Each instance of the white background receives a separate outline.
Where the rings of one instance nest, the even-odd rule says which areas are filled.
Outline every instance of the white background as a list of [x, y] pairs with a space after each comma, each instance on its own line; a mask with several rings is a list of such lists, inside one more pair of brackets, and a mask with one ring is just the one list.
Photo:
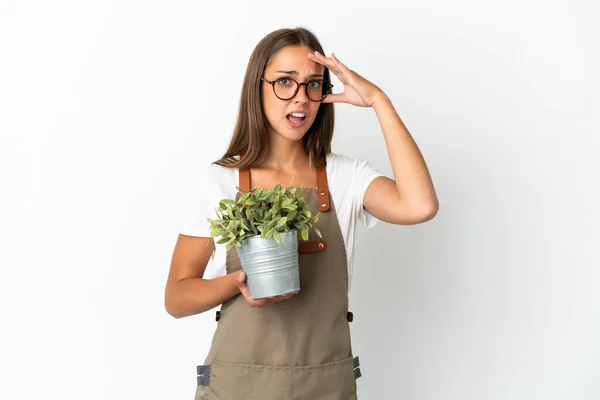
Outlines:
[[[196, 365], [204, 360], [215, 327], [214, 312], [177, 320], [165, 313], [162, 294], [180, 222], [181, 204], [204, 165], [224, 152], [235, 122], [242, 80], [251, 51], [262, 37], [274, 29], [301, 25], [314, 30], [326, 50], [386, 91], [425, 155], [440, 199], [440, 212], [433, 221], [412, 227], [383, 224], [359, 231], [351, 303], [356, 320], [351, 324], [355, 353], [360, 356], [364, 376], [358, 380], [360, 398], [427, 400], [590, 400], [600, 398], [600, 259], [593, 247], [598, 244], [598, 134], [599, 6], [593, 1], [375, 1], [229, 2], [205, 4], [199, 1], [0, 1], [0, 266], [0, 399], [193, 399]], [[363, 157], [388, 176], [393, 176], [374, 110], [337, 105], [334, 152]]]

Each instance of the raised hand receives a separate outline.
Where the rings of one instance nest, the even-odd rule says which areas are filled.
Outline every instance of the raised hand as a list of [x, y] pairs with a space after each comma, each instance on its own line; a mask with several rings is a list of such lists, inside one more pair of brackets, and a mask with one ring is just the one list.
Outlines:
[[354, 71], [348, 68], [338, 60], [334, 53], [331, 54], [331, 58], [325, 57], [317, 51], [313, 53], [309, 53], [308, 58], [313, 61], [323, 65], [333, 72], [344, 85], [344, 93], [329, 94], [322, 102], [325, 103], [332, 103], [337, 102], [342, 103], [346, 103], [362, 107], [372, 107], [380, 96], [385, 95], [379, 87], [364, 78]]

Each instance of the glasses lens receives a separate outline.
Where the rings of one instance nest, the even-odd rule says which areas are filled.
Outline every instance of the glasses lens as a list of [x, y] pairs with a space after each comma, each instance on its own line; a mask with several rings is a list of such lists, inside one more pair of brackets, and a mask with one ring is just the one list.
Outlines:
[[284, 99], [289, 99], [293, 97], [296, 91], [297, 86], [296, 82], [290, 79], [286, 78], [281, 78], [276, 81], [274, 85], [275, 93], [279, 98]]
[[314, 101], [319, 101], [324, 98], [326, 93], [324, 81], [320, 80], [313, 80], [307, 83], [307, 93], [310, 99]]

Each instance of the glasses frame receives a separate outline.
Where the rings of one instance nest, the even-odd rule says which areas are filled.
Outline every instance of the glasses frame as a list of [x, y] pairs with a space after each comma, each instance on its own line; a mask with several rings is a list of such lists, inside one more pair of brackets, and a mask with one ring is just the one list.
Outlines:
[[[292, 78], [286, 77], [282, 77], [272, 81], [263, 77], [259, 78], [272, 86], [275, 96], [281, 100], [290, 100], [296, 96], [301, 86], [306, 86], [306, 93], [307, 97], [310, 101], [317, 102], [321, 102], [330, 94], [332, 89], [334, 85], [328, 82], [323, 79], [312, 79], [307, 82], [303, 82], [301, 83]], [[292, 96], [288, 98], [282, 98], [277, 95], [274, 84], [281, 79], [287, 79], [296, 82], [296, 89]], [[308, 84], [313, 81], [322, 81], [326, 92], [323, 97], [319, 100], [314, 100], [309, 97], [307, 89], [308, 89]]]

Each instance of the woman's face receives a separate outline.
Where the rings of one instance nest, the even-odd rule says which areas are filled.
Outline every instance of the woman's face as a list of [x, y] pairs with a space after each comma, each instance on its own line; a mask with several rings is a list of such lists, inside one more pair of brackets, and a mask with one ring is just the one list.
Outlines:
[[[278, 134], [292, 141], [298, 141], [302, 138], [311, 126], [315, 119], [321, 102], [310, 101], [308, 96], [306, 86], [300, 86], [295, 96], [288, 100], [282, 100], [275, 95], [272, 84], [262, 81], [262, 96], [263, 109], [270, 127], [270, 134]], [[275, 85], [279, 95], [284, 98], [288, 97], [280, 94], [286, 92], [288, 86], [294, 82], [284, 78], [294, 79], [299, 83], [307, 83], [314, 79], [323, 79], [324, 66], [309, 60], [307, 55], [313, 51], [303, 46], [289, 46], [282, 49], [275, 55], [267, 66], [262, 77], [270, 81], [278, 81]], [[312, 92], [319, 83], [313, 83]], [[291, 113], [300, 113], [295, 116]], [[304, 114], [303, 118], [299, 114]]]

